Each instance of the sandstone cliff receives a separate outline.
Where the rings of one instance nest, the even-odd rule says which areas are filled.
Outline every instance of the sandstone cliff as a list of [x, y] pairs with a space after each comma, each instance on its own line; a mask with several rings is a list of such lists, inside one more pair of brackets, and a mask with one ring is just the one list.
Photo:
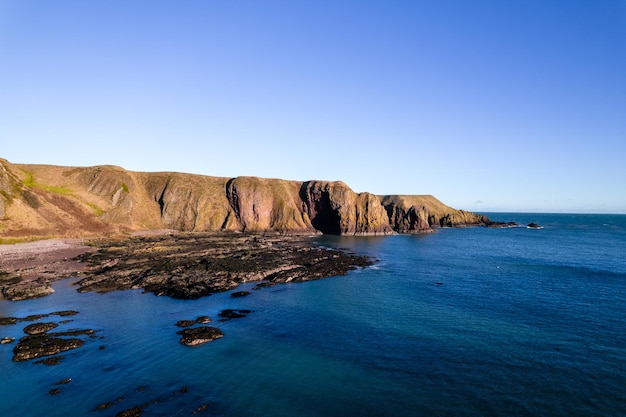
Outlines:
[[367, 193], [355, 194], [347, 185], [342, 182], [309, 181], [302, 184], [300, 194], [303, 204], [304, 213], [307, 215], [315, 229], [327, 234], [387, 234], [393, 232], [386, 213], [377, 196]]
[[0, 159], [0, 239], [58, 236], [78, 236], [161, 229], [172, 229], [184, 231], [276, 231], [294, 233], [315, 233], [357, 235], [400, 233], [421, 233], [431, 231], [433, 227], [487, 224], [488, 219], [483, 216], [450, 208], [431, 196], [378, 196], [368, 193], [355, 193], [344, 182], [314, 181], [301, 182], [251, 177], [226, 178], [167, 172], [147, 173], [128, 171], [116, 166], [74, 167], [16, 164]]
[[400, 233], [420, 233], [432, 231], [434, 227], [455, 227], [485, 225], [490, 223], [490, 220], [485, 216], [461, 210], [456, 210], [444, 204], [431, 195], [389, 195], [381, 197], [381, 203], [385, 208], [387, 212], [391, 223], [396, 231]]

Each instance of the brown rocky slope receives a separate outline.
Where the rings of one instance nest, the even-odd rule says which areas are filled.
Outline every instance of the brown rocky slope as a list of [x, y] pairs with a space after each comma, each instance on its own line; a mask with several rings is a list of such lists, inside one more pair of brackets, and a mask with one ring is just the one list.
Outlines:
[[437, 227], [489, 224], [489, 219], [480, 215], [450, 208], [431, 196], [378, 196], [368, 193], [355, 193], [344, 182], [314, 181], [303, 182], [251, 177], [224, 178], [171, 172], [144, 173], [128, 171], [116, 166], [68, 167], [45, 165], [13, 164], [0, 158], [0, 242], [31, 238], [85, 236], [145, 230], [172, 229], [182, 231], [206, 232], [225, 231], [306, 233], [319, 232], [329, 234], [363, 235], [428, 232]]

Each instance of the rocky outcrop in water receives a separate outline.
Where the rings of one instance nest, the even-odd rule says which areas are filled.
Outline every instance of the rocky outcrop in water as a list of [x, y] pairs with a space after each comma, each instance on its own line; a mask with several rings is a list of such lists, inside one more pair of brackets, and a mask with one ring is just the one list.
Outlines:
[[59, 326], [58, 324], [53, 322], [45, 322], [43, 323], [34, 323], [26, 326], [23, 330], [25, 334], [32, 335], [42, 334]]
[[[96, 331], [92, 329], [86, 329], [82, 330], [78, 329], [60, 332], [49, 333], [49, 331], [58, 327], [58, 324], [53, 322], [43, 322], [30, 324], [24, 327], [23, 331], [28, 335], [21, 338], [13, 350], [13, 361], [20, 362], [54, 355], [80, 347], [85, 343], [79, 336], [92, 336]], [[11, 325], [26, 321], [33, 321], [54, 315], [61, 316], [68, 316], [78, 313], [74, 311], [61, 311], [53, 313], [36, 315], [23, 318], [3, 317], [0, 321], [0, 325]], [[46, 364], [56, 364], [60, 362], [61, 357], [54, 357]]]
[[195, 346], [209, 342], [224, 336], [223, 332], [215, 327], [205, 326], [196, 327], [182, 330], [176, 333], [182, 335], [179, 342], [184, 345], [189, 346]]
[[485, 224], [485, 226], [489, 228], [506, 228], [519, 227], [519, 225], [515, 222], [507, 222], [491, 221]]
[[434, 227], [450, 227], [485, 224], [486, 217], [448, 207], [431, 196], [378, 196], [368, 193], [356, 193], [341, 181], [291, 181], [250, 177], [225, 178], [169, 172], [145, 173], [128, 171], [114, 166], [103, 166], [80, 168], [43, 165], [12, 164], [0, 158], [0, 238], [43, 236], [78, 236], [144, 230], [170, 229], [197, 232], [234, 231], [257, 232], [266, 231], [360, 235], [429, 232]]
[[[41, 322], [26, 325], [23, 330], [27, 335], [19, 340], [13, 351], [14, 355], [12, 360], [17, 362], [30, 360], [42, 357], [47, 357], [35, 363], [43, 363], [49, 365], [59, 364], [63, 357], [53, 355], [80, 347], [85, 343], [79, 336], [91, 336], [97, 331], [90, 329], [83, 330], [77, 329], [61, 332], [49, 333], [49, 331], [59, 326], [59, 324], [52, 322]], [[51, 313], [40, 314], [36, 314], [21, 318], [19, 317], [0, 317], [0, 326], [11, 326], [23, 322], [31, 322], [54, 316], [64, 317], [78, 314], [78, 312], [71, 310], [64, 310]], [[2, 339], [2, 344], [12, 343], [15, 339], [6, 337]]]
[[54, 355], [63, 352], [80, 347], [84, 344], [83, 340], [76, 338], [64, 338], [53, 335], [38, 335], [34, 336], [27, 336], [21, 339], [14, 349], [13, 361], [17, 362], [30, 360], [44, 356]]

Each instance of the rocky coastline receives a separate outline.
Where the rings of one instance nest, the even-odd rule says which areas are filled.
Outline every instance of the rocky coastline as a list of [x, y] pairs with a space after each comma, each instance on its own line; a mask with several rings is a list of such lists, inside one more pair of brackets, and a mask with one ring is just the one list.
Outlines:
[[[0, 159], [0, 300], [19, 301], [53, 294], [53, 281], [72, 278], [78, 292], [104, 292], [134, 290], [179, 299], [195, 299], [229, 291], [232, 298], [247, 297], [255, 290], [279, 284], [300, 282], [347, 274], [351, 270], [371, 266], [378, 260], [344, 250], [318, 247], [310, 235], [373, 235], [431, 233], [437, 228], [474, 226], [509, 227], [513, 224], [493, 223], [485, 216], [449, 207], [430, 195], [399, 195], [379, 196], [369, 193], [356, 193], [340, 181], [290, 181], [252, 177], [220, 178], [178, 173], [140, 173], [109, 166], [80, 168], [39, 165], [19, 165]], [[105, 339], [105, 331], [59, 327], [73, 320], [65, 318], [79, 312], [67, 310], [54, 313], [33, 314], [27, 317], [0, 317], [0, 328], [23, 324], [23, 335], [11, 334], [0, 338], [0, 344], [12, 347], [14, 362], [30, 362], [52, 366], [62, 364], [69, 350], [88, 349], [90, 339]], [[179, 343], [189, 350], [224, 337], [222, 322], [245, 319], [253, 310], [230, 308], [217, 313], [215, 327], [208, 325], [213, 320], [206, 315], [172, 321], [172, 331], [179, 335]], [[131, 405], [116, 415], [140, 416], [146, 408], [164, 401], [163, 396]], [[60, 395], [73, 378], [65, 378], [50, 386], [49, 395]], [[126, 398], [118, 397], [95, 406], [94, 412], [118, 407]], [[188, 388], [184, 386], [171, 392], [171, 397], [187, 394]], [[212, 404], [204, 402], [195, 409], [194, 414], [208, 410]], [[236, 290], [243, 283], [257, 284], [252, 289]], [[96, 349], [103, 350], [108, 347], [101, 343]]]
[[[82, 278], [76, 283], [80, 292], [93, 291], [102, 293], [116, 290], [141, 289], [156, 295], [184, 299], [193, 299], [233, 289], [245, 282], [258, 282], [257, 287], [271, 286], [279, 283], [298, 282], [345, 274], [353, 269], [373, 264], [376, 260], [342, 250], [321, 248], [313, 244], [307, 236], [301, 235], [230, 233], [181, 233], [180, 232], [94, 240], [86, 243], [79, 241], [66, 241], [62, 245], [55, 241], [0, 246], [0, 299], [16, 301], [48, 295], [54, 292], [50, 284], [56, 280], [72, 277]], [[246, 296], [238, 292], [234, 296]]]
[[[194, 299], [234, 289], [244, 282], [257, 282], [256, 289], [283, 283], [305, 281], [346, 274], [353, 269], [372, 265], [377, 260], [345, 251], [318, 247], [308, 237], [301, 235], [227, 233], [167, 233], [118, 238], [99, 239], [85, 243], [78, 241], [46, 241], [0, 247], [0, 293], [6, 299], [16, 301], [48, 295], [53, 292], [50, 283], [70, 276], [83, 277], [75, 282], [78, 292], [94, 291], [101, 293], [118, 290], [139, 289], [156, 295], [184, 299]], [[65, 357], [59, 354], [84, 346], [86, 338], [95, 338], [95, 329], [75, 329], [56, 331], [60, 324], [66, 324], [77, 311], [68, 310], [49, 313], [35, 314], [25, 317], [0, 317], [0, 328], [26, 322], [22, 337], [16, 342], [14, 337], [2, 337], [0, 344], [13, 344], [13, 362], [38, 360], [34, 363], [57, 366]], [[193, 320], [180, 320], [174, 324], [183, 330], [178, 331], [181, 345], [196, 346], [224, 337], [221, 329], [205, 325], [213, 320], [208, 316], [202, 315]], [[219, 322], [246, 317], [251, 310], [227, 309], [219, 313]], [[249, 291], [236, 291], [231, 294], [235, 299], [249, 295]], [[54, 388], [54, 396], [61, 388]]]
[[[282, 283], [299, 282], [346, 274], [353, 269], [373, 265], [377, 260], [343, 250], [321, 248], [304, 235], [229, 233], [187, 233], [174, 232], [118, 238], [107, 238], [87, 242], [77, 241], [52, 241], [0, 246], [0, 292], [6, 300], [8, 295], [19, 294], [15, 301], [46, 295], [52, 293], [51, 282], [71, 276], [80, 278], [75, 282], [78, 292], [94, 291], [102, 293], [116, 290], [139, 289], [156, 295], [185, 299], [193, 299], [233, 289], [245, 282], [257, 282], [253, 290]], [[56, 366], [62, 364], [70, 351], [86, 347], [92, 339], [103, 339], [96, 329], [59, 327], [70, 322], [79, 311], [67, 310], [48, 313], [32, 314], [25, 317], [0, 317], [0, 331], [7, 326], [22, 326], [23, 336], [0, 338], [0, 343], [13, 349], [12, 361]], [[200, 315], [193, 319], [181, 319], [172, 324], [181, 345], [192, 348], [217, 340], [225, 336], [219, 323], [235, 319], [243, 319], [253, 311], [245, 309], [223, 309], [216, 317], [217, 327], [206, 325], [213, 321], [208, 315]], [[144, 408], [161, 402], [162, 398], [155, 399], [129, 408], [117, 415], [141, 415]], [[52, 396], [60, 395], [73, 378], [68, 378], [54, 384], [47, 393]], [[114, 401], [106, 401], [95, 407], [95, 411], [105, 410], [124, 400], [120, 397]], [[251, 291], [232, 291], [231, 298], [249, 297]], [[201, 404], [195, 411], [200, 412], [208, 408], [209, 404]], [[172, 395], [186, 394], [187, 389], [183, 388]], [[107, 347], [101, 343], [96, 349], [103, 350]]]
[[[172, 172], [132, 172], [116, 166], [70, 167], [49, 165], [15, 164], [0, 158], [0, 299], [17, 301], [52, 294], [52, 281], [69, 277], [85, 277], [79, 281], [80, 291], [107, 291], [140, 288], [147, 292], [178, 298], [196, 298], [235, 288], [242, 282], [255, 281], [264, 286], [344, 274], [354, 267], [370, 265], [371, 260], [341, 251], [332, 251], [314, 247], [303, 236], [317, 234], [369, 236], [373, 235], [430, 233], [441, 227], [494, 226], [486, 216], [449, 207], [431, 195], [394, 195], [380, 196], [365, 192], [357, 193], [341, 181], [296, 181], [250, 177], [225, 178]], [[39, 240], [21, 245], [11, 243]]]

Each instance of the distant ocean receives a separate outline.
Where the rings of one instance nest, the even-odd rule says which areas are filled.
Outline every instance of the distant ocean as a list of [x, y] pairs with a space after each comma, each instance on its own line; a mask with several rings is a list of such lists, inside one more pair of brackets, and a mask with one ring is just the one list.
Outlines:
[[[69, 352], [58, 366], [11, 362], [13, 344], [0, 346], [0, 417], [111, 416], [140, 405], [144, 416], [361, 416], [626, 416], [626, 215], [598, 215], [487, 213], [493, 220], [540, 224], [542, 229], [514, 228], [441, 229], [433, 235], [373, 237], [314, 237], [320, 245], [345, 248], [377, 258], [380, 263], [346, 276], [261, 289], [244, 298], [232, 298], [228, 292], [193, 301], [175, 300], [134, 291], [78, 294], [69, 279], [55, 284], [56, 293], [48, 297], [20, 302], [0, 301], [0, 316], [23, 316], [69, 309], [81, 312], [56, 330], [88, 327], [98, 330], [97, 339], [88, 339], [83, 347]], [[192, 349], [178, 344], [176, 321], [210, 315], [226, 337]], [[217, 313], [226, 308], [254, 310], [247, 317], [219, 323]], [[0, 336], [22, 337], [23, 323], [0, 327]], [[55, 382], [71, 377], [70, 384], [55, 386]], [[54, 387], [62, 390], [57, 396], [48, 394]], [[109, 407], [98, 411], [95, 407], [106, 402]]]

